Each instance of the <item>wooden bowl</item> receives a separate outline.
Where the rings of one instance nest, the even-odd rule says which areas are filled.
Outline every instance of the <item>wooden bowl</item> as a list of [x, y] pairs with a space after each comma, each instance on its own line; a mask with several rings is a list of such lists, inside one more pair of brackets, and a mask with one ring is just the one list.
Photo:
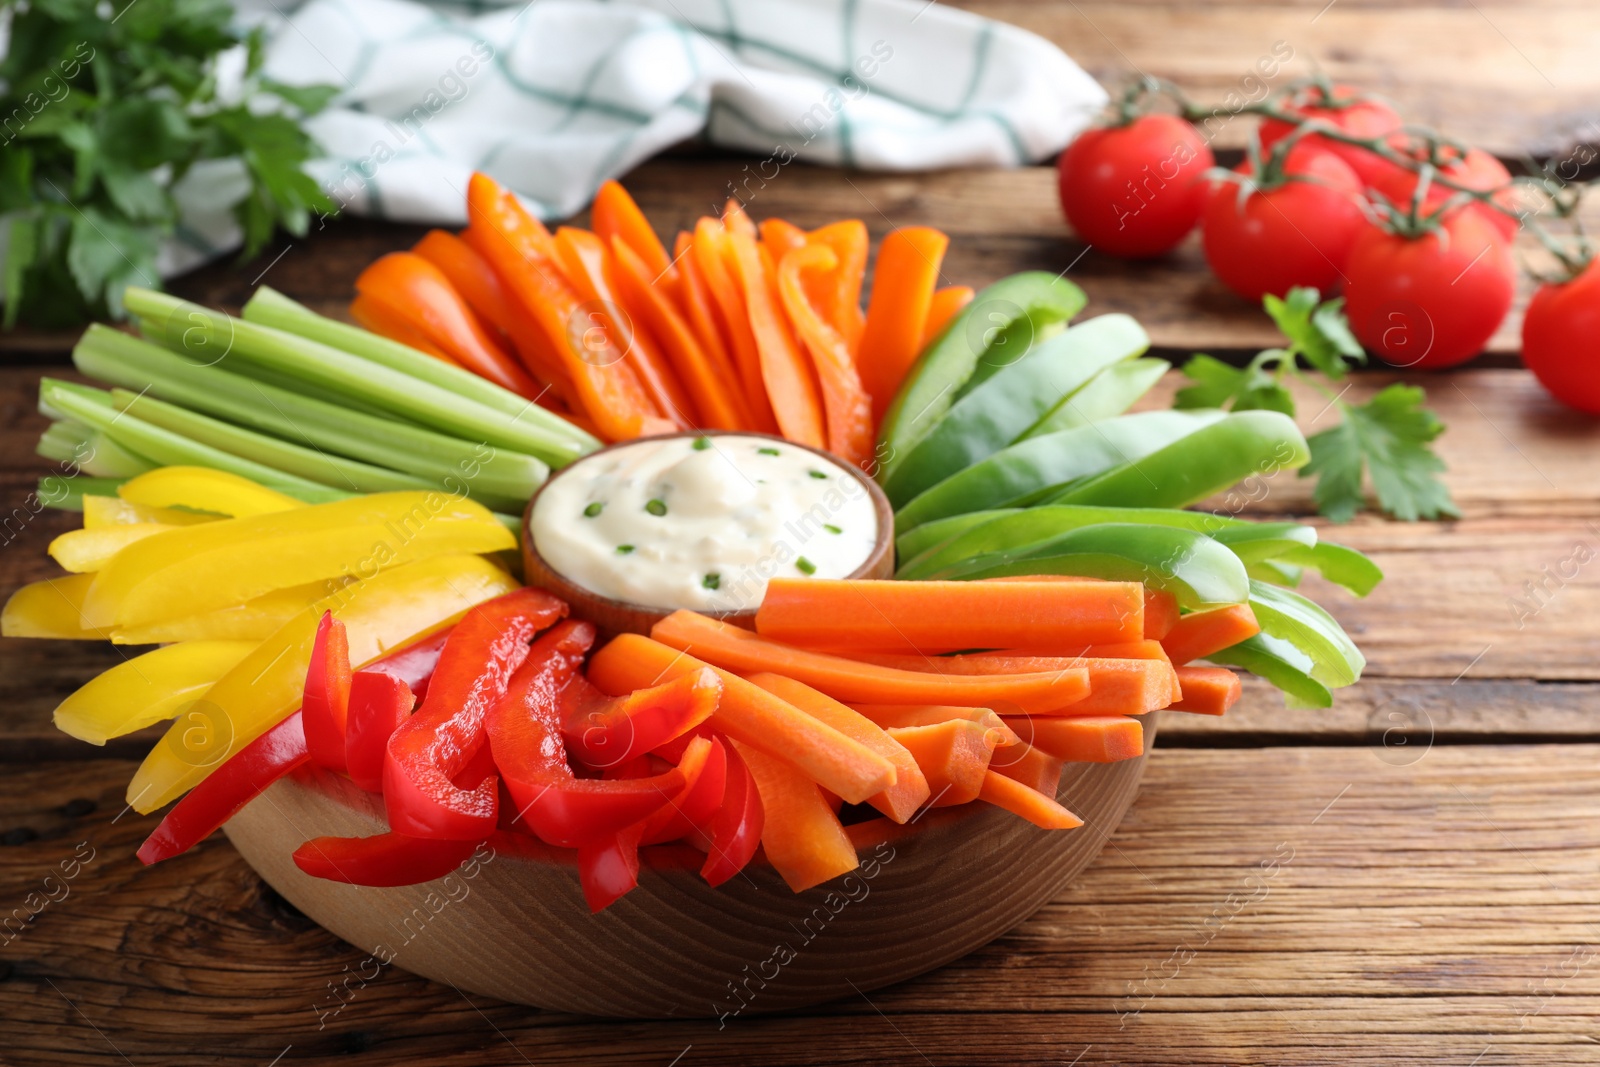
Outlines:
[[[571, 605], [573, 617], [594, 623], [603, 638], [626, 632], [648, 634], [654, 623], [670, 614], [669, 610], [603, 596], [571, 581], [557, 571], [538, 553], [530, 527], [534, 506], [545, 488], [561, 477], [609, 451], [637, 443], [632, 441], [610, 445], [578, 460], [554, 474], [534, 495], [525, 511], [521, 541], [525, 583], [551, 592]], [[872, 498], [878, 522], [878, 538], [868, 559], [847, 577], [854, 578], [891, 578], [894, 570], [893, 531], [893, 511], [889, 501], [873, 479], [860, 470], [845, 463], [831, 453], [771, 435], [741, 431], [704, 430], [662, 436], [667, 437], [697, 437], [736, 436], [766, 439], [794, 448], [809, 451], [852, 474]], [[703, 613], [753, 630], [755, 613], [754, 609]]]
[[622, 1018], [733, 1017], [802, 1007], [903, 981], [956, 959], [1012, 929], [1056, 895], [1097, 855], [1133, 800], [1155, 732], [1155, 714], [1146, 717], [1146, 756], [1113, 764], [1068, 764], [1058, 796], [1086, 822], [1073, 831], [1043, 831], [987, 804], [935, 811], [891, 840], [862, 845], [859, 871], [800, 894], [793, 894], [759, 854], [744, 874], [713, 890], [697, 875], [701, 856], [682, 846], [648, 846], [638, 887], [598, 916], [588, 913], [570, 852], [499, 834], [490, 860], [431, 883], [401, 888], [363, 888], [318, 880], [298, 871], [290, 854], [309, 837], [367, 835], [386, 829], [380, 799], [329, 773], [311, 769], [281, 780], [227, 823], [228, 838], [256, 871], [300, 911], [369, 955], [359, 971], [368, 975], [389, 964], [462, 990], [545, 1009]]

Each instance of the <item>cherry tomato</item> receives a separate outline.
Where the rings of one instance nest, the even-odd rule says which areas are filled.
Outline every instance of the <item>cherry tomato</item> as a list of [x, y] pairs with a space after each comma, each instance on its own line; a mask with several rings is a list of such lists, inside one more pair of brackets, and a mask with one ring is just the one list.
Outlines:
[[1214, 156], [1205, 140], [1191, 124], [1173, 115], [1147, 114], [1127, 125], [1086, 131], [1065, 150], [1058, 161], [1058, 186], [1063, 209], [1074, 230], [1088, 243], [1113, 255], [1131, 258], [1155, 257], [1171, 249], [1193, 229], [1204, 207], [1207, 193], [1203, 173], [1214, 165]]
[[[1464, 155], [1453, 149], [1445, 149], [1445, 160], [1438, 173], [1470, 189], [1482, 192], [1504, 188], [1494, 199], [1509, 209], [1516, 209], [1514, 194], [1509, 186], [1511, 174], [1495, 157], [1477, 148], [1469, 148]], [[1391, 165], [1367, 184], [1403, 210], [1409, 205], [1420, 178], [1419, 173], [1396, 165]], [[1467, 205], [1466, 209], [1480, 214], [1509, 240], [1518, 231], [1519, 223], [1515, 218], [1485, 204]], [[1432, 184], [1424, 200], [1424, 212], [1435, 209], [1455, 192], [1443, 184]], [[1403, 138], [1391, 142], [1400, 150], [1419, 160], [1427, 157], [1425, 148]]]
[[1596, 260], [1570, 282], [1540, 285], [1527, 307], [1522, 330], [1523, 361], [1546, 389], [1560, 401], [1583, 412], [1600, 415], [1600, 260]]
[[[1327, 295], [1343, 281], [1342, 269], [1352, 243], [1366, 221], [1357, 204], [1362, 191], [1358, 177], [1340, 158], [1313, 144], [1298, 144], [1290, 151], [1284, 170], [1291, 178], [1275, 188], [1250, 192], [1240, 205], [1240, 185], [1232, 180], [1215, 182], [1202, 220], [1205, 257], [1219, 280], [1246, 300], [1259, 301], [1266, 292], [1281, 296], [1295, 286], [1312, 286]], [[1250, 174], [1248, 161], [1237, 169], [1238, 173]]]
[[1475, 212], [1455, 211], [1434, 231], [1412, 239], [1370, 225], [1358, 238], [1346, 264], [1346, 310], [1353, 333], [1369, 351], [1395, 366], [1430, 369], [1452, 366], [1478, 354], [1509, 312], [1514, 294], [1515, 268], [1508, 242], [1491, 223]]
[[[1396, 110], [1380, 99], [1364, 96], [1359, 90], [1347, 85], [1334, 85], [1331, 99], [1320, 85], [1310, 84], [1283, 102], [1282, 109], [1310, 119], [1321, 120], [1352, 136], [1367, 139], [1384, 137], [1402, 128], [1403, 120]], [[1340, 158], [1354, 170], [1364, 186], [1391, 164], [1366, 149], [1333, 141], [1310, 134], [1305, 140], [1319, 145]], [[1269, 119], [1260, 126], [1260, 137], [1263, 148], [1268, 149], [1294, 129], [1290, 124]]]

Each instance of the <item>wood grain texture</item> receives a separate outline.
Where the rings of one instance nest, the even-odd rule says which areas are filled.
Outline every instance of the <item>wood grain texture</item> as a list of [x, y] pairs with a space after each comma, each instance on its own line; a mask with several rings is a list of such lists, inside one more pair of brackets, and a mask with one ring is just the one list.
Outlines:
[[86, 841], [95, 855], [0, 953], [0, 1017], [29, 1023], [8, 1032], [0, 1063], [32, 1065], [239, 1064], [350, 1062], [365, 1064], [672, 1063], [885, 1063], [1230, 1065], [1571, 1064], [1598, 1062], [1591, 1030], [1600, 1005], [1592, 874], [1600, 860], [1600, 746], [1436, 746], [1405, 766], [1369, 749], [1156, 750], [1137, 801], [1099, 859], [1061, 896], [1009, 935], [923, 978], [805, 1014], [699, 1022], [611, 1024], [503, 1005], [404, 974], [404, 955], [374, 975], [366, 955], [322, 931], [265, 887], [221, 837], [170, 863], [142, 870], [131, 854], [155, 820], [130, 814], [113, 823], [131, 764], [116, 762], [19, 770], [0, 781], [1, 834], [0, 894], [7, 915]]

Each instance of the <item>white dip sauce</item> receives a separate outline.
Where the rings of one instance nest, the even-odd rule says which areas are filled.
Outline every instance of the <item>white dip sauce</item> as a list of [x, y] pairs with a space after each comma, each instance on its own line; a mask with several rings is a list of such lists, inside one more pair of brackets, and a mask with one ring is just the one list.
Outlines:
[[868, 560], [879, 529], [872, 498], [852, 473], [838, 463], [780, 441], [740, 435], [644, 439], [577, 462], [552, 477], [539, 496], [530, 522], [536, 549], [554, 571], [597, 594], [652, 607], [727, 611], [758, 607], [771, 576], [845, 578]]

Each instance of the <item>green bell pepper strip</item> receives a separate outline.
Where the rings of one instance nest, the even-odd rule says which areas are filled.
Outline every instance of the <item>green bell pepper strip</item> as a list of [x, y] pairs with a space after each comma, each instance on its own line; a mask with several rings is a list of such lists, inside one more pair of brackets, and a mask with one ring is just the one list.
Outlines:
[[1336, 620], [1323, 609], [1299, 593], [1259, 581], [1250, 581], [1249, 603], [1264, 634], [1290, 642], [1310, 657], [1312, 664], [1308, 672], [1313, 679], [1332, 688], [1349, 685], [1358, 680], [1365, 665], [1364, 657]]
[[1327, 687], [1310, 676], [1311, 658], [1288, 641], [1261, 633], [1222, 651], [1205, 657], [1213, 663], [1241, 668], [1264, 679], [1284, 693], [1286, 706], [1296, 709], [1330, 708], [1333, 704], [1332, 692]]
[[985, 524], [995, 519], [1024, 513], [1027, 509], [1012, 508], [980, 511], [935, 520], [916, 526], [899, 537], [896, 542], [897, 555], [901, 567], [907, 566], [924, 554], [947, 543], [968, 530]]
[[[1046, 503], [1180, 508], [1198, 502], [1249, 477], [1302, 467], [1311, 459], [1306, 441], [1292, 419], [1275, 411], [1251, 410], [1232, 413], [1178, 440], [1148, 451], [1094, 477], [1070, 486], [1047, 498]], [[1089, 427], [1090, 432], [1139, 416], [1127, 416], [1121, 419]]]
[[1252, 579], [1289, 588], [1297, 588], [1303, 575], [1303, 568], [1272, 559], [1263, 559], [1246, 563], [1247, 571]]
[[1081, 310], [1088, 299], [1077, 285], [1046, 272], [1032, 271], [1009, 276], [981, 291], [937, 340], [926, 349], [913, 366], [886, 413], [880, 429], [880, 482], [886, 482], [919, 442], [945, 414], [970, 384], [975, 385], [1021, 356], [1001, 358], [1003, 352], [1026, 351], [1047, 327], [1067, 321]]
[[1001, 369], [957, 400], [883, 480], [883, 489], [893, 505], [900, 506], [940, 481], [1015, 442], [1103, 370], [1112, 365], [1136, 357], [1148, 348], [1149, 337], [1136, 321], [1124, 314], [1107, 314], [1074, 326], [1029, 351], [1023, 358]]
[[1181, 607], [1193, 610], [1246, 602], [1251, 588], [1244, 566], [1230, 550], [1203, 534], [1173, 527], [1120, 523], [1108, 523], [1071, 530], [1020, 552], [998, 551], [966, 560], [926, 576], [935, 580], [968, 580], [1015, 575], [1054, 574], [1142, 582], [1147, 586], [1173, 593]]
[[975, 511], [1026, 504], [1076, 482], [1110, 472], [1186, 438], [1205, 427], [1228, 418], [1219, 411], [1157, 411], [1126, 416], [1025, 441], [1002, 450], [935, 485], [905, 505], [896, 515], [896, 531], [901, 533], [930, 520]]
[[1371, 560], [1359, 551], [1340, 544], [1320, 541], [1312, 546], [1293, 549], [1276, 558], [1278, 562], [1317, 570], [1325, 579], [1343, 587], [1358, 597], [1366, 597], [1384, 577], [1382, 570]]
[[1141, 358], [1109, 366], [1023, 435], [1023, 440], [1116, 417], [1124, 413], [1159, 381], [1172, 365], [1166, 361], [1153, 358]]

